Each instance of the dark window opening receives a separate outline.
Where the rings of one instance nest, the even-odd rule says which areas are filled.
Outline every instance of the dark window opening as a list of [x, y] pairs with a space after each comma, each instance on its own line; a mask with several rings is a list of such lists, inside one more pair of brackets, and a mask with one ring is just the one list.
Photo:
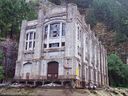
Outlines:
[[65, 46], [65, 42], [62, 42], [62, 46]]
[[27, 41], [28, 39], [29, 34], [27, 32], [26, 39]]
[[26, 49], [27, 51], [28, 42], [26, 42], [25, 50]]
[[50, 43], [49, 45], [50, 49], [52, 47], [59, 47], [59, 43]]
[[36, 33], [34, 31], [34, 40], [36, 37]]
[[33, 43], [33, 48], [35, 48], [35, 40]]
[[45, 33], [48, 33], [48, 26], [49, 25], [45, 26]]
[[47, 48], [47, 44], [44, 44], [44, 48]]
[[29, 38], [31, 41], [33, 33], [34, 32], [30, 32], [30, 36]]
[[62, 36], [65, 36], [65, 24], [63, 22], [62, 27]]
[[29, 42], [29, 48], [33, 47], [32, 46], [32, 42]]
[[48, 31], [48, 25], [46, 26], [45, 27], [44, 39], [48, 38], [47, 37]]

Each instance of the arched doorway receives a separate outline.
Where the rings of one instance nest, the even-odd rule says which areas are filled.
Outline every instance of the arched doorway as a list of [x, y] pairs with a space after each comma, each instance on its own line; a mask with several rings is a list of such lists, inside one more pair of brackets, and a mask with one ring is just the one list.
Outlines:
[[48, 64], [47, 75], [47, 79], [57, 79], [58, 77], [58, 71], [59, 63], [55, 61], [50, 62]]
[[22, 78], [26, 79], [30, 79], [31, 70], [32, 64], [33, 63], [28, 63], [30, 62], [26, 63], [23, 65], [23, 68], [24, 72], [23, 70], [24, 77]]

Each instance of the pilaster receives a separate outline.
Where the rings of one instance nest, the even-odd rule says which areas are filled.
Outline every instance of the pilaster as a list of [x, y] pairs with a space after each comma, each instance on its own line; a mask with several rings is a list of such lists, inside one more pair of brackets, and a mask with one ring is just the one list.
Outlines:
[[36, 77], [40, 75], [40, 71], [41, 69], [39, 67], [41, 63], [40, 60], [41, 60], [41, 56], [43, 55], [42, 51], [43, 51], [42, 45], [43, 41], [43, 35], [44, 31], [43, 33], [44, 29], [43, 31], [44, 26], [43, 28], [44, 18], [44, 12], [42, 8], [40, 8], [38, 15], [38, 22], [37, 20], [38, 24], [37, 22], [36, 35], [35, 44], [34, 57], [34, 61], [35, 61], [33, 66], [36, 66], [32, 68], [35, 70], [34, 73], [34, 77]]
[[75, 19], [74, 20], [75, 14], [77, 12], [75, 12], [77, 9], [77, 7], [72, 5], [73, 4], [68, 4], [67, 12], [68, 16], [67, 14], [67, 19], [66, 34], [66, 46], [65, 44], [66, 48], [65, 53], [66, 57], [70, 57], [74, 56], [75, 52], [75, 44], [74, 46], [75, 42], [75, 37], [76, 39], [75, 31], [76, 33]]
[[18, 58], [16, 63], [15, 76], [14, 78], [16, 79], [20, 79], [21, 66], [24, 52], [25, 40], [25, 34], [26, 30], [27, 22], [26, 20], [23, 20], [22, 23], [20, 35], [19, 45], [18, 54]]
[[27, 25], [27, 21], [25, 20], [23, 20], [22, 23], [20, 35], [19, 45], [18, 54], [18, 60], [16, 61], [21, 61], [23, 57], [24, 52], [23, 54], [24, 51], [25, 41], [25, 34]]

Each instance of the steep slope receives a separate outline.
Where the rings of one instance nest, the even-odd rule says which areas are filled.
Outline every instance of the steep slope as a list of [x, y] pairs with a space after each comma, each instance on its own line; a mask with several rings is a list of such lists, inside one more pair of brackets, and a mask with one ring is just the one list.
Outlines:
[[115, 37], [116, 39], [116, 35], [117, 33], [116, 32], [108, 31], [106, 26], [102, 23], [98, 23], [94, 26], [93, 30], [96, 34], [99, 39], [100, 39], [102, 43], [105, 47], [107, 50], [108, 54], [115, 53], [117, 53], [123, 61], [125, 63], [126, 63], [126, 59], [127, 55], [126, 57], [128, 50], [128, 41], [117, 43]]

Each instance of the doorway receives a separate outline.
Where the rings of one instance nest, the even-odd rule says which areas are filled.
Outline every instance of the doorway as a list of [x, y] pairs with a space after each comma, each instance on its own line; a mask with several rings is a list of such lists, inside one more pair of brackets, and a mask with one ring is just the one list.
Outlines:
[[48, 65], [47, 74], [47, 78], [51, 80], [52, 78], [52, 80], [57, 79], [58, 79], [58, 71], [59, 63], [55, 61], [51, 61], [53, 62], [49, 62]]

